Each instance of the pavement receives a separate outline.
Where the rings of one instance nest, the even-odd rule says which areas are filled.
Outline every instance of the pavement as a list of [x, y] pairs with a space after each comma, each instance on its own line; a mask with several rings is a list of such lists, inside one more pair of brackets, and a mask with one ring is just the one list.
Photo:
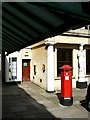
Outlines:
[[59, 100], [57, 94], [60, 94], [60, 90], [57, 90], [53, 93], [47, 93], [45, 89], [43, 89], [40, 87], [31, 82], [23, 82], [23, 83], [15, 85], [3, 85], [2, 88], [2, 120], [6, 119], [9, 120], [9, 119], [11, 120], [21, 118], [21, 119], [25, 118], [33, 118], [37, 120], [39, 118], [58, 118], [59, 120], [63, 120], [67, 118], [85, 119], [86, 120], [89, 118], [90, 114], [87, 109], [87, 106], [85, 98], [86, 93], [86, 89], [83, 89], [73, 88], [73, 105], [71, 106], [65, 106], [61, 105]]

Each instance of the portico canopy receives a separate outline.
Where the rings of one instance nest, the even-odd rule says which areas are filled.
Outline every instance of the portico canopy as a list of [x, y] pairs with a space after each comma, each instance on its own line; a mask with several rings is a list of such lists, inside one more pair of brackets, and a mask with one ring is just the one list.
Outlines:
[[87, 3], [81, 2], [83, 3], [77, 2], [70, 2], [66, 3], [60, 2], [3, 2], [2, 5], [2, 50], [5, 51], [9, 53], [20, 50], [21, 49], [28, 46], [45, 39], [62, 33], [67, 31], [67, 30], [79, 28], [84, 26], [90, 24], [90, 2], [85, 2]]

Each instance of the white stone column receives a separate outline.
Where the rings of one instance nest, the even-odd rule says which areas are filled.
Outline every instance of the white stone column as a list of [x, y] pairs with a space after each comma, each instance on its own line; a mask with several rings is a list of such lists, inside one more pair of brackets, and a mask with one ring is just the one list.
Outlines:
[[47, 50], [47, 92], [54, 92], [54, 51], [53, 44], [49, 44]]

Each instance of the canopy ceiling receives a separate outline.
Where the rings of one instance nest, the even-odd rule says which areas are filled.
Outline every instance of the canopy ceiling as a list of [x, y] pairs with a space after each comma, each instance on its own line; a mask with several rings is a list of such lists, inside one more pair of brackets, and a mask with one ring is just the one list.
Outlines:
[[70, 2], [67, 3], [57, 2], [17, 2], [3, 2], [2, 5], [2, 49], [3, 51], [7, 51], [9, 53], [16, 51], [45, 39], [62, 33], [67, 31], [67, 30], [79, 28], [84, 26], [90, 24], [90, 3], [86, 2], [87, 3], [81, 2], [83, 3], [76, 2], [78, 3], [74, 2], [70, 3]]

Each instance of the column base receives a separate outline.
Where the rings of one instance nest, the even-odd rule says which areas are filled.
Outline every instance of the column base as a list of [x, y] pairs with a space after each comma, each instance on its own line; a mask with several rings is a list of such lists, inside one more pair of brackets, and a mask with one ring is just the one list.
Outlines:
[[76, 81], [76, 88], [81, 88], [79, 89], [87, 88], [87, 81], [83, 82]]
[[65, 106], [69, 106], [73, 105], [73, 97], [67, 98], [65, 98], [61, 96], [60, 99], [60, 104]]
[[55, 91], [50, 91], [46, 90], [46, 92], [50, 93], [54, 93], [56, 91], [54, 90]]

